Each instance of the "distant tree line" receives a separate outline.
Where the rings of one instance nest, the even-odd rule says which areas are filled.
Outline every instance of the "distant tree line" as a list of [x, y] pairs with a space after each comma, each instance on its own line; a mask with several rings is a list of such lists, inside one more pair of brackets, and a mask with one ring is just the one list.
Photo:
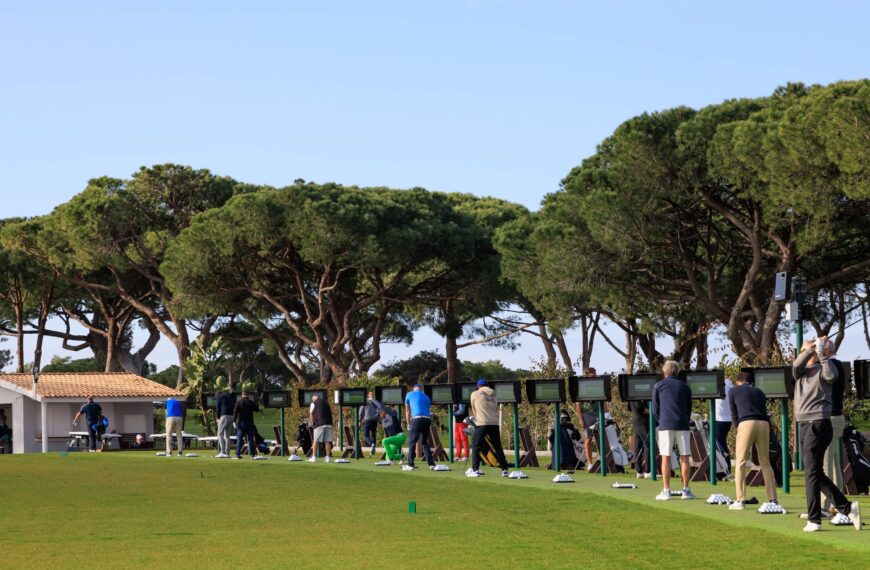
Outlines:
[[[286, 188], [252, 185], [183, 165], [165, 164], [141, 169], [128, 179], [94, 178], [81, 192], [46, 216], [0, 220], [0, 331], [14, 340], [12, 351], [0, 351], [0, 364], [11, 358], [22, 372], [29, 363], [41, 367], [44, 338], [59, 338], [67, 351], [90, 351], [101, 370], [147, 371], [147, 358], [162, 337], [177, 349], [176, 385], [220, 374], [229, 385], [275, 385], [289, 374], [300, 384], [341, 382], [370, 372], [380, 360], [383, 343], [410, 343], [419, 327], [428, 326], [443, 338], [444, 380], [456, 381], [464, 375], [459, 351], [476, 343], [514, 347], [523, 336], [540, 341], [546, 367], [568, 371], [589, 366], [595, 346], [605, 343], [624, 356], [628, 371], [640, 361], [653, 366], [667, 356], [706, 366], [710, 333], [723, 335], [737, 354], [747, 361], [767, 362], [784, 355], [789, 327], [771, 294], [775, 271], [805, 275], [814, 308], [808, 320], [819, 335], [839, 328], [854, 316], [867, 318], [870, 254], [870, 80], [819, 86], [788, 84], [765, 98], [730, 100], [698, 110], [681, 107], [630, 118], [569, 174], [536, 212], [500, 199], [453, 193], [319, 184], [298, 180]], [[664, 335], [675, 340], [673, 354], [662, 354], [658, 342]], [[577, 328], [581, 345], [569, 347], [564, 333]], [[24, 336], [34, 336], [33, 359], [24, 354]], [[604, 322], [615, 323], [625, 338], [605, 334]]]

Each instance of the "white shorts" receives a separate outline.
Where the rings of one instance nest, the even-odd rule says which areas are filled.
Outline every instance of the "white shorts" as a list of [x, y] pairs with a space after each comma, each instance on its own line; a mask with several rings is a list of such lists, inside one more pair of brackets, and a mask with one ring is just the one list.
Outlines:
[[331, 443], [333, 440], [333, 426], [322, 426], [313, 428], [313, 441], [316, 443], [323, 443], [327, 442]]
[[670, 456], [676, 444], [678, 455], [683, 456], [691, 455], [690, 434], [690, 430], [665, 430], [657, 429], [657, 444], [659, 451], [659, 455], [665, 457]]

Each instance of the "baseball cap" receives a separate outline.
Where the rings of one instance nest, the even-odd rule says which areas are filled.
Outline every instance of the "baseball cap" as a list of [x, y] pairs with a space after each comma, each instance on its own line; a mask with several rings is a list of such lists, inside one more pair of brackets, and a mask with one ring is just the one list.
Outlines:
[[482, 386], [486, 385], [486, 380], [482, 378], [481, 378], [477, 380], [477, 386]]

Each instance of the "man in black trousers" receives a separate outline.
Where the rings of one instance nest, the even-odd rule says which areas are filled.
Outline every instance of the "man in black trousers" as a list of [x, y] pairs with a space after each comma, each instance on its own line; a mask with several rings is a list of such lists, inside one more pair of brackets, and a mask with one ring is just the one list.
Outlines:
[[793, 364], [793, 375], [795, 379], [795, 396], [794, 401], [795, 419], [800, 424], [806, 479], [807, 523], [803, 530], [809, 532], [821, 531], [821, 491], [831, 498], [836, 510], [850, 519], [857, 530], [861, 530], [861, 519], [858, 501], [850, 503], [843, 493], [823, 472], [824, 454], [833, 437], [831, 418], [832, 402], [832, 386], [838, 377], [838, 370], [831, 358], [833, 351], [832, 343], [825, 337], [820, 337], [815, 342], [809, 341], [802, 346], [802, 351]]

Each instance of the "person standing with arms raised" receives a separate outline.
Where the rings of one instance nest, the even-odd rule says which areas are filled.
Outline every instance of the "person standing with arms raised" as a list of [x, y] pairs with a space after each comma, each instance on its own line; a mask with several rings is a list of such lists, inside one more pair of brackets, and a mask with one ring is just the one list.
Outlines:
[[652, 410], [658, 423], [657, 436], [657, 445], [660, 451], [663, 488], [660, 494], [656, 496], [656, 500], [670, 500], [670, 455], [675, 446], [680, 459], [681, 471], [683, 486], [681, 498], [687, 500], [695, 498], [689, 487], [691, 471], [690, 425], [692, 392], [688, 385], [677, 377], [680, 371], [680, 365], [675, 361], [669, 360], [664, 363], [662, 370], [664, 379], [655, 384], [652, 395]]
[[428, 440], [431, 424], [431, 400], [423, 391], [422, 385], [415, 384], [412, 391], [405, 396], [405, 410], [406, 422], [409, 427], [408, 444], [409, 450], [407, 464], [402, 467], [402, 471], [411, 471], [415, 468], [414, 464], [417, 442], [420, 442], [427, 463], [432, 470], [435, 466]]
[[795, 381], [794, 413], [801, 430], [801, 447], [804, 460], [806, 479], [807, 522], [803, 530], [809, 532], [821, 531], [821, 491], [830, 497], [836, 510], [850, 519], [857, 530], [861, 530], [861, 519], [858, 501], [850, 503], [843, 493], [823, 472], [824, 455], [833, 437], [831, 418], [833, 385], [838, 378], [839, 372], [832, 359], [833, 345], [826, 337], [820, 337], [815, 342], [809, 341], [804, 343], [801, 353], [793, 363], [793, 374]]
[[[472, 437], [472, 467], [465, 474], [469, 477], [480, 477], [483, 473], [479, 470], [480, 464], [480, 451], [482, 442], [488, 436], [494, 453], [501, 469], [503, 478], [508, 476], [508, 465], [502, 448], [498, 412], [498, 403], [493, 389], [486, 385], [485, 380], [479, 379], [477, 383], [477, 389], [471, 393], [470, 400], [471, 412], [475, 425]], [[560, 437], [557, 431], [554, 437]], [[553, 460], [556, 466], [557, 461]]]

